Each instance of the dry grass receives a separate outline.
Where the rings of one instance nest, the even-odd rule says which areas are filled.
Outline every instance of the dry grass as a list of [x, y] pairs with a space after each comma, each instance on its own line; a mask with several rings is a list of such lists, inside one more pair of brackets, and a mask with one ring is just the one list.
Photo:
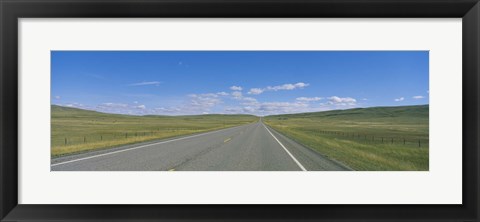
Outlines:
[[216, 130], [259, 121], [257, 117], [248, 115], [212, 115], [190, 116], [134, 116], [110, 114], [56, 106], [52, 106], [51, 129], [51, 157], [107, 148], [123, 145], [141, 142], [168, 138]]

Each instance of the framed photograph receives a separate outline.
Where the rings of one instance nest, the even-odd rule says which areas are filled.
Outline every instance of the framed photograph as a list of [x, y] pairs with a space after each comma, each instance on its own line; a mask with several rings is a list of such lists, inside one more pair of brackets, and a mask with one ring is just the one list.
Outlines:
[[282, 0], [264, 1], [173, 1], [157, 0], [141, 1], [40, 0], [36, 1], [1, 1], [1, 37], [0, 210], [1, 221], [75, 221], [117, 220], [136, 221], [152, 220], [167, 221], [192, 220], [215, 221], [363, 221], [367, 220], [402, 221], [479, 221], [479, 145], [478, 138], [479, 37], [480, 7], [477, 0], [455, 1], [433, 0], [395, 1], [333, 1], [323, 0], [301, 1]]

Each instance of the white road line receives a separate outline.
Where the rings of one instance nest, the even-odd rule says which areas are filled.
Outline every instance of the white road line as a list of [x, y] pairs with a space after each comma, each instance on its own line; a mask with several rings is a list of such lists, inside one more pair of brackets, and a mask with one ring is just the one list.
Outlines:
[[305, 168], [286, 148], [270, 131], [263, 123], [262, 124], [265, 128], [270, 134], [281, 146], [294, 161], [302, 170], [303, 171], [308, 171]]
[[98, 157], [110, 155], [114, 154], [133, 150], [147, 147], [166, 143], [182, 140], [197, 137], [206, 135], [219, 132], [224, 130], [236, 128], [240, 127], [242, 126], [235, 126], [237, 127], [233, 127], [219, 130], [200, 134], [184, 137], [161, 142], [144, 145], [116, 151], [111, 152], [82, 158], [72, 160], [58, 163], [54, 164], [51, 164], [51, 167], [79, 161], [90, 159]]

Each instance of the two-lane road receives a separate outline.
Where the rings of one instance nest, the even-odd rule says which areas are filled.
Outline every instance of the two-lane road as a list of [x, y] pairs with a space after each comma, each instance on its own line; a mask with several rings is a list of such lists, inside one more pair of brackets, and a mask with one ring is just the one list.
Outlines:
[[112, 149], [52, 159], [51, 171], [164, 171], [168, 170], [185, 171], [289, 171], [348, 170], [348, 167], [331, 160], [303, 146], [280, 134], [259, 121], [255, 123], [206, 133], [166, 140], [120, 147]]

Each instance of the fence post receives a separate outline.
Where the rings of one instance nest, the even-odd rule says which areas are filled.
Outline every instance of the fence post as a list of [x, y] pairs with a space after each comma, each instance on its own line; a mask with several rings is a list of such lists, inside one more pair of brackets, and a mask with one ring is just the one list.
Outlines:
[[418, 144], [418, 146], [421, 147], [421, 144], [419, 139]]
[[129, 137], [128, 136], [127, 134], [129, 133], [125, 133], [125, 138]]
[[391, 142], [393, 145], [393, 138], [391, 138]]
[[65, 145], [67, 145], [67, 138], [65, 138]]
[[86, 137], [84, 135], [84, 143], [86, 143]]
[[382, 136], [382, 144], [384, 142], [384, 138]]
[[403, 143], [405, 146], [405, 138], [403, 138]]
[[103, 136], [101, 134], [101, 142], [103, 140]]

